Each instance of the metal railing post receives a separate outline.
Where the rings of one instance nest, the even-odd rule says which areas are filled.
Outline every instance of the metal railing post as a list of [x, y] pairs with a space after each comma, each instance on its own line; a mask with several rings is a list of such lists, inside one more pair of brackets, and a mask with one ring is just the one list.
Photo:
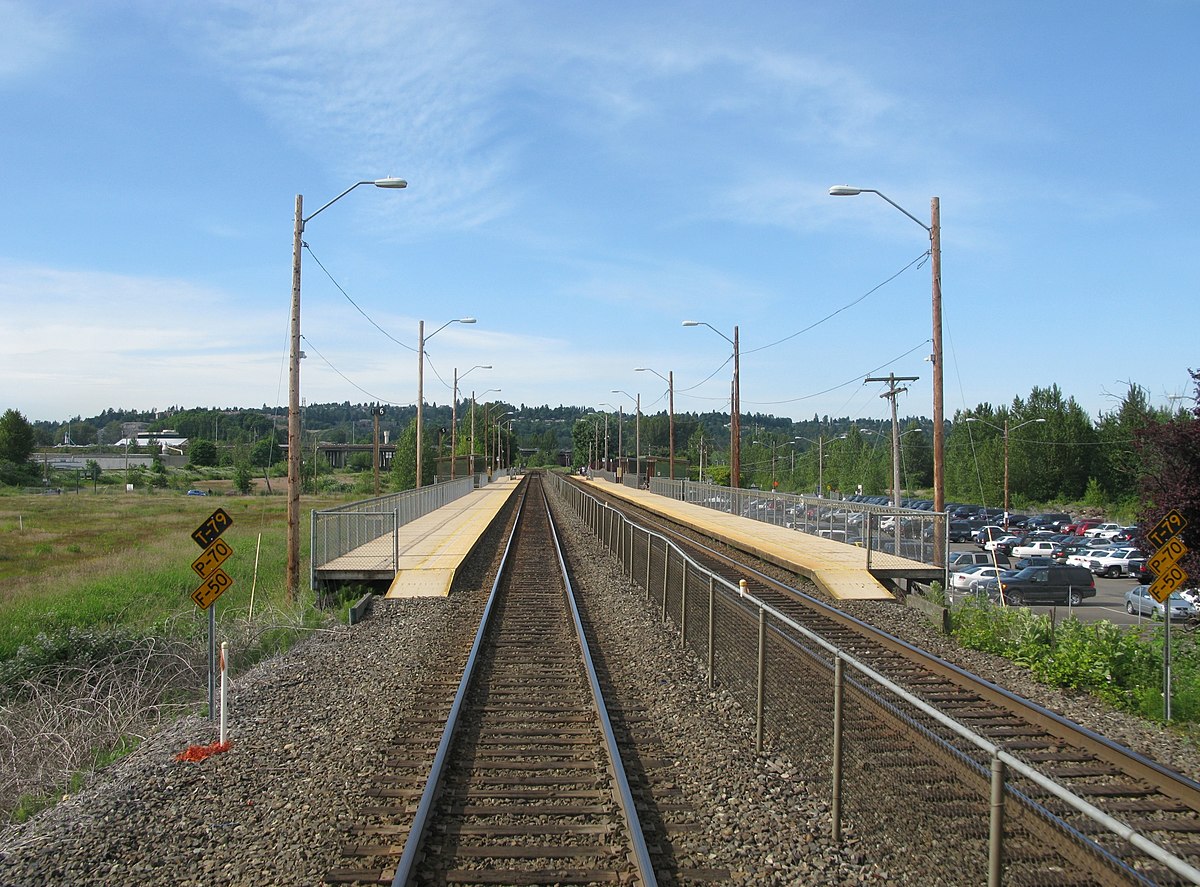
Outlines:
[[759, 610], [758, 631], [758, 649], [756, 703], [756, 751], [761, 754], [763, 750], [764, 724], [764, 707], [766, 672], [766, 609], [760, 606]]
[[670, 548], [664, 546], [664, 563], [662, 589], [662, 597], [661, 618], [663, 623], [667, 623], [668, 613], [668, 594], [669, 580]]
[[686, 561], [682, 565], [681, 592], [680, 627], [681, 643], [681, 647], [686, 649], [687, 645], [687, 588], [688, 570]]
[[841, 819], [842, 800], [841, 795], [842, 769], [842, 745], [844, 680], [844, 663], [841, 656], [836, 656], [834, 663], [833, 732], [831, 814], [832, 822], [832, 840], [836, 843], [840, 843], [842, 834]]
[[988, 883], [989, 887], [1000, 887], [1003, 869], [1004, 807], [1005, 783], [1005, 763], [997, 756], [993, 756], [991, 762], [990, 822], [989, 826]]
[[714, 686], [714, 674], [715, 652], [714, 644], [715, 636], [715, 626], [714, 622], [715, 608], [715, 577], [710, 573], [708, 579], [708, 609], [707, 632], [707, 680], [710, 691]]
[[651, 566], [652, 544], [652, 537], [650, 531], [646, 530], [646, 557], [644, 587], [648, 601], [651, 593]]

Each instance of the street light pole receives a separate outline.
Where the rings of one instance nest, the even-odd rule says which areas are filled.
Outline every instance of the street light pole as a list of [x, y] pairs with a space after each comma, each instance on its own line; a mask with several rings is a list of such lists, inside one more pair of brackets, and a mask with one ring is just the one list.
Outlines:
[[452, 397], [451, 453], [451, 468], [450, 473], [451, 481], [456, 477], [456, 439], [457, 421], [456, 416], [458, 385], [459, 381], [475, 369], [491, 369], [491, 365], [476, 365], [466, 371], [459, 378], [457, 367], [454, 368], [454, 377]]
[[[926, 230], [929, 235], [932, 276], [932, 319], [933, 425], [934, 513], [942, 513], [945, 506], [944, 456], [944, 430], [942, 324], [941, 259], [940, 224], [940, 202], [938, 197], [931, 198], [931, 221], [928, 226], [878, 190], [841, 185], [830, 188], [829, 194], [833, 196], [853, 196], [863, 193], [875, 193]], [[943, 549], [939, 545], [934, 553], [940, 558]]]
[[669, 478], [674, 480], [675, 446], [675, 429], [673, 399], [673, 371], [669, 370], [667, 377], [663, 377], [660, 373], [650, 368], [635, 368], [635, 372], [651, 372], [668, 383], [669, 403]]
[[418, 392], [416, 422], [416, 481], [415, 486], [418, 490], [422, 487], [423, 455], [423, 373], [425, 342], [453, 323], [473, 324], [477, 321], [473, 316], [449, 320], [427, 337], [424, 333], [424, 320], [419, 321], [418, 374]]
[[[1007, 530], [1010, 509], [1009, 511], [1009, 433], [1031, 424], [1044, 423], [1048, 420], [1044, 418], [1035, 418], [1018, 424], [1010, 429], [1009, 420], [1006, 414], [1002, 430], [1003, 436], [1003, 461], [1004, 477], [1003, 481], [1004, 509], [1004, 525]], [[998, 427], [985, 420], [974, 417], [966, 417], [965, 422], [980, 422], [994, 428]]]
[[303, 235], [306, 224], [322, 211], [359, 186], [371, 183], [379, 188], [404, 189], [408, 182], [399, 178], [388, 177], [379, 179], [358, 181], [306, 217], [303, 212], [303, 196], [297, 193], [295, 202], [294, 223], [290, 333], [288, 440], [286, 595], [289, 601], [293, 600], [298, 590], [299, 576], [300, 449], [300, 362], [301, 356], [300, 308]]
[[733, 373], [731, 389], [730, 453], [731, 465], [731, 488], [740, 488], [740, 377], [739, 326], [734, 326], [732, 339], [706, 322], [690, 320], [684, 320], [682, 326], [705, 326], [722, 337], [731, 344], [733, 351]]
[[610, 393], [619, 393], [624, 395], [634, 401], [636, 409], [635, 428], [635, 472], [638, 479], [638, 484], [640, 487], [640, 456], [641, 452], [640, 447], [640, 392], [635, 396], [619, 389], [613, 389]]

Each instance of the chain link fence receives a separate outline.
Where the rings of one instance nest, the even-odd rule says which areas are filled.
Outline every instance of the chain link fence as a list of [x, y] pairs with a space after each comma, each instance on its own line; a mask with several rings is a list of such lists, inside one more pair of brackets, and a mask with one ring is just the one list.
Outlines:
[[[398, 565], [397, 534], [399, 528], [471, 492], [477, 486], [486, 484], [486, 474], [363, 500], [336, 508], [312, 512], [310, 587], [316, 588], [316, 571], [339, 558], [349, 558], [348, 569], [357, 566], [352, 561], [359, 561], [358, 567], [371, 568], [382, 561], [394, 571]], [[382, 539], [391, 544], [378, 544]]]
[[899, 565], [900, 558], [929, 565], [946, 563], [948, 521], [942, 513], [787, 493], [719, 486], [685, 480], [651, 477], [650, 491], [671, 498], [862, 548], [866, 567], [885, 568]]

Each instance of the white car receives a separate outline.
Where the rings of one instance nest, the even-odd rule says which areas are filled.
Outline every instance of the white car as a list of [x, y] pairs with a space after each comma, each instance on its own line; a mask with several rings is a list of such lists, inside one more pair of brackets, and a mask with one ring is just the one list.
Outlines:
[[1011, 551], [1011, 547], [1015, 544], [1021, 541], [1021, 537], [1010, 535], [1005, 535], [991, 538], [983, 544], [983, 548], [987, 551], [997, 551], [1006, 552]]
[[972, 565], [950, 574], [950, 586], [953, 591], [961, 593], [968, 593], [974, 590], [976, 583], [983, 580], [997, 578], [1006, 569], [985, 565]]
[[1120, 523], [1102, 523], [1085, 531], [1084, 535], [1091, 538], [1110, 539], [1123, 532], [1125, 528]]
[[1055, 543], [1044, 539], [1031, 539], [1023, 544], [1016, 546], [1012, 549], [1011, 554], [1014, 558], [1018, 558], [1036, 556], [1040, 555], [1050, 557], [1056, 549]]
[[1084, 567], [1090, 569], [1091, 560], [1092, 561], [1111, 551], [1109, 546], [1101, 546], [1089, 547], [1078, 551], [1070, 555], [1065, 559], [1068, 565]]

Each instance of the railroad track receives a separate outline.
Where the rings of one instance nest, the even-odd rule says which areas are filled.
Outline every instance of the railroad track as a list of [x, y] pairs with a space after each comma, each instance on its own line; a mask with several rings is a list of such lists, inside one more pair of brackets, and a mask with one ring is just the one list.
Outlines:
[[374, 821], [357, 829], [359, 840], [344, 850], [357, 864], [327, 874], [327, 882], [414, 884], [657, 884], [648, 851], [581, 626], [547, 504], [536, 477], [526, 486], [503, 562], [460, 681], [428, 687], [430, 717], [417, 726], [392, 761], [393, 771], [379, 778], [375, 793], [387, 803], [362, 812]]
[[[1195, 884], [1195, 867], [1200, 866], [1200, 785], [1140, 755], [851, 616], [747, 564], [747, 555], [734, 556], [702, 543], [667, 520], [616, 497], [605, 497], [609, 507], [668, 539], [698, 565], [735, 585], [744, 579], [749, 598], [761, 601], [1070, 791], [1135, 834], [1110, 832], [1040, 785], [1019, 781], [1004, 804], [1013, 831], [1004, 848], [1007, 884]], [[862, 765], [892, 775], [901, 806], [915, 811], [936, 802], [940, 828], [966, 837], [978, 837], [980, 796], [987, 804], [991, 759], [977, 745], [902, 708], [869, 687], [859, 685], [846, 729], [861, 737], [858, 750]], [[772, 651], [772, 712], [765, 714], [779, 743], [798, 753], [825, 739], [798, 714], [819, 722], [833, 706], [828, 693], [833, 663], [827, 652], [784, 624], [772, 624], [770, 644], [788, 649]], [[754, 602], [731, 595], [725, 607], [740, 609], [744, 618], [725, 621], [726, 642], [754, 649]], [[695, 617], [686, 612], [685, 580], [663, 581], [656, 603], [687, 632]], [[622, 553], [644, 578], [668, 576], [666, 547], [639, 548], [621, 539], [636, 550]], [[721, 677], [749, 703], [755, 680], [752, 657], [743, 657], [741, 667], [730, 660]], [[1185, 862], [1176, 868], [1145, 851], [1146, 840]], [[947, 855], [947, 863], [962, 866], [971, 852], [963, 845]], [[585, 493], [603, 496], [593, 485]]]

